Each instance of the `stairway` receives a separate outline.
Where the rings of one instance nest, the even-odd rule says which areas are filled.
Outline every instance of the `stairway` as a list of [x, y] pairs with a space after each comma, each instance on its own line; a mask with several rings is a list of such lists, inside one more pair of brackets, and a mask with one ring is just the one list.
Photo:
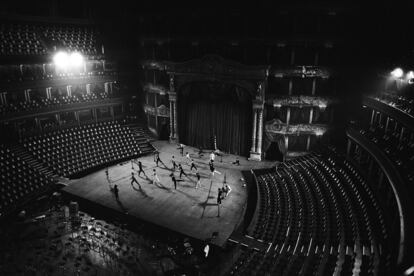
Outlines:
[[45, 166], [34, 158], [34, 156], [29, 153], [23, 146], [17, 143], [10, 145], [10, 150], [18, 157], [22, 160], [25, 161], [28, 165], [44, 175], [52, 179], [56, 180], [59, 176], [55, 174]]
[[127, 126], [130, 128], [138, 143], [142, 154], [146, 154], [154, 152], [155, 148], [149, 143], [156, 140], [155, 139], [150, 131], [146, 128], [140, 125], [134, 124], [128, 124]]

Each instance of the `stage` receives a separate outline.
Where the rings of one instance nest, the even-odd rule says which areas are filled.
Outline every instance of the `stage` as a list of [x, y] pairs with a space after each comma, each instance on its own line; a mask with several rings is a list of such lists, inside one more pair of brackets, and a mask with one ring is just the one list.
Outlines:
[[[226, 241], [242, 220], [247, 202], [247, 192], [241, 180], [243, 170], [257, 169], [272, 166], [275, 162], [263, 162], [249, 161], [244, 157], [239, 157], [240, 166], [231, 163], [237, 159], [235, 155], [224, 155], [221, 163], [221, 157], [217, 156], [214, 163], [218, 172], [212, 177], [208, 165], [210, 152], [204, 151], [203, 156], [199, 157], [197, 149], [190, 147], [184, 147], [184, 156], [181, 155], [176, 144], [171, 144], [165, 141], [156, 141], [152, 144], [160, 153], [160, 157], [163, 163], [157, 167], [154, 161], [154, 155], [145, 156], [138, 159], [142, 162], [145, 175], [138, 176], [138, 164], [131, 162], [126, 162], [109, 167], [107, 178], [105, 169], [93, 173], [82, 178], [68, 181], [68, 186], [62, 189], [66, 193], [126, 214], [135, 218], [149, 222], [197, 239], [203, 240], [211, 237], [213, 232], [220, 233], [212, 243], [222, 247]], [[182, 181], [177, 182], [176, 191], [170, 176], [172, 169], [171, 155], [174, 155], [177, 163], [181, 163], [187, 175], [182, 177]], [[195, 163], [201, 176], [201, 188], [195, 189], [196, 181], [195, 170], [190, 171], [189, 161], [185, 156], [185, 152], [189, 152]], [[223, 200], [219, 208], [217, 202], [218, 189], [223, 186], [224, 178], [232, 190], [228, 196]], [[155, 167], [160, 180], [159, 184], [152, 184], [152, 172]], [[131, 175], [132, 169], [141, 187], [136, 184], [131, 185]], [[116, 199], [112, 189], [115, 184], [119, 187], [119, 200]], [[179, 181], [179, 171], [175, 170], [175, 176]]]

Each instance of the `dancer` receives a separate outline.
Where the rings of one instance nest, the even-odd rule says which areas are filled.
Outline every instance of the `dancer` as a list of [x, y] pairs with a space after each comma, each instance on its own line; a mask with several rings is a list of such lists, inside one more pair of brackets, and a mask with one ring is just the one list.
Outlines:
[[187, 158], [190, 162], [191, 160], [191, 158], [189, 152], [186, 152], [186, 160]]
[[140, 176], [141, 171], [145, 176], [145, 173], [142, 167], [142, 165], [141, 161], [138, 161], [138, 165], [139, 169], [138, 175]]
[[135, 177], [134, 172], [131, 172], [131, 185], [132, 187], [134, 182], [135, 183], [139, 186], [140, 191], [142, 189], [140, 184]]
[[114, 195], [115, 193], [115, 197], [118, 201], [119, 197], [119, 193], [118, 195], [119, 192], [117, 184], [115, 184], [113, 189]]
[[210, 162], [214, 162], [215, 157], [215, 153], [213, 152], [211, 152], [210, 157]]
[[180, 175], [180, 180], [182, 177], [182, 175], [188, 176], [187, 175], [184, 171], [181, 164], [179, 164], [178, 169], [179, 167]]
[[234, 164], [240, 166], [240, 162], [238, 158], [236, 158], [236, 160], [231, 164]]
[[191, 159], [190, 171], [191, 170], [192, 171], [193, 167], [197, 172], [198, 170], [195, 164], [193, 159]]
[[225, 184], [223, 188], [224, 196], [225, 198], [229, 195], [232, 190], [230, 186], [227, 184]]
[[175, 191], [177, 188], [177, 181], [174, 174], [172, 174], [171, 178], [173, 182], [174, 186]]
[[159, 183], [160, 183], [160, 181], [157, 175], [156, 170], [157, 169], [153, 169], [153, 180], [152, 184]]
[[158, 167], [158, 163], [161, 162], [162, 164], [162, 162], [160, 158], [160, 153], [157, 151], [156, 151], [154, 159], [155, 162], [157, 167]]
[[211, 162], [209, 163], [211, 174], [212, 172], [212, 176], [213, 178], [215, 173], [221, 174], [219, 171], [215, 170], [215, 168], [213, 162]]
[[184, 148], [184, 144], [181, 144], [180, 142], [178, 150], [179, 148], [180, 152], [181, 156], [183, 156]]
[[201, 187], [201, 177], [199, 173], [197, 171], [196, 175], [197, 179], [196, 187], [194, 188], [198, 189], [198, 187]]
[[174, 172], [177, 166], [176, 162], [175, 161], [175, 160], [173, 155], [171, 161], [173, 166], [173, 170]]

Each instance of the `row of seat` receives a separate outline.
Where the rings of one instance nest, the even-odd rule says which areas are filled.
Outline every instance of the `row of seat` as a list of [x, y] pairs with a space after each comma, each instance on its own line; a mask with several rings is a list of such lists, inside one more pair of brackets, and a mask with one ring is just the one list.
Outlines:
[[376, 97], [376, 99], [387, 104], [404, 112], [412, 116], [414, 116], [414, 99], [403, 95], [399, 95], [390, 93], [386, 93], [382, 92], [381, 94]]
[[13, 103], [9, 103], [6, 105], [0, 105], [0, 114], [4, 115], [15, 112], [31, 111], [35, 111], [38, 109], [48, 107], [59, 106], [78, 103], [91, 102], [106, 99], [109, 97], [109, 94], [105, 92], [99, 93], [92, 93], [86, 94], [66, 96], [55, 97], [50, 99], [44, 98], [39, 99], [41, 100], [31, 100], [30, 102], [26, 101]]
[[34, 26], [26, 24], [12, 24], [2, 23], [0, 26], [0, 56], [21, 55], [47, 55], [47, 49], [41, 44], [40, 38], [35, 29]]
[[16, 207], [24, 201], [43, 191], [54, 183], [53, 180], [48, 177], [29, 165], [26, 161], [13, 153], [9, 148], [4, 145], [0, 145], [0, 218]]
[[55, 131], [41, 135], [25, 138], [22, 142], [25, 148], [29, 150], [38, 160], [51, 169], [57, 174], [69, 177], [77, 175], [86, 171], [112, 162], [136, 157], [151, 152], [153, 149], [145, 138], [133, 131], [128, 127], [115, 122], [105, 122]]
[[409, 143], [411, 142], [405, 140], [401, 140], [398, 133], [391, 130], [386, 131], [384, 126], [381, 125], [373, 126], [366, 128], [361, 125], [353, 124], [353, 127], [356, 128], [363, 135], [372, 142], [386, 154], [388, 158], [392, 161], [402, 177], [404, 178], [408, 190], [412, 194], [414, 194], [414, 143]]
[[376, 275], [387, 263], [387, 252], [384, 247], [387, 243], [387, 233], [383, 216], [377, 201], [368, 184], [348, 161], [333, 151], [319, 152], [291, 160], [265, 172], [257, 172], [258, 200], [257, 218], [254, 229], [250, 235], [257, 240], [272, 244], [267, 252], [259, 252], [254, 250], [243, 252], [231, 269], [230, 275], [284, 275], [326, 275], [331, 274], [350, 275], [359, 272], [363, 275]]
[[91, 26], [59, 25], [25, 24], [21, 23], [0, 23], [0, 56], [7, 56], [18, 55], [22, 56], [43, 55], [47, 55], [48, 49], [53, 50], [56, 48], [64, 48], [69, 51], [77, 51], [89, 56], [98, 54], [97, 45], [97, 32]]

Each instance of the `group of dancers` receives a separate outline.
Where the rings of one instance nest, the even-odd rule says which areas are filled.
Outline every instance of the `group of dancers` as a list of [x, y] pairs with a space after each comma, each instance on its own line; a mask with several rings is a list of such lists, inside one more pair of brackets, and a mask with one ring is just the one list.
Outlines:
[[[136, 176], [136, 172], [134, 168], [134, 163], [138, 165], [138, 170], [137, 172], [138, 176], [144, 175], [153, 185], [157, 184], [161, 184], [160, 180], [158, 176], [156, 168], [153, 168], [152, 173], [152, 178], [149, 178], [143, 168], [143, 165], [141, 161], [135, 162], [135, 160], [131, 160], [131, 186], [137, 185], [140, 190], [142, 189], [141, 185]], [[177, 189], [177, 182], [183, 181], [182, 176], [188, 177], [188, 172], [185, 172], [182, 164], [176, 161], [174, 154], [170, 161], [172, 166], [170, 176], [175, 189]], [[186, 152], [185, 157], [186, 163], [189, 167], [190, 174], [194, 169], [196, 180], [195, 189], [201, 188], [201, 176], [198, 171], [198, 167], [194, 161], [191, 157], [189, 152]], [[216, 174], [221, 174], [221, 172], [217, 171], [214, 164], [215, 159], [217, 152], [210, 152], [209, 165], [212, 179]], [[222, 188], [219, 189], [219, 193], [220, 203], [223, 198], [228, 195], [231, 189], [226, 183]], [[161, 160], [159, 151], [155, 151], [154, 160], [156, 167], [159, 167], [160, 162], [164, 167], [168, 169], [164, 162]], [[178, 148], [182, 157], [184, 157], [184, 145], [180, 143]], [[116, 198], [118, 198], [118, 188], [116, 184], [113, 188]], [[240, 165], [239, 159], [235, 159], [237, 160], [232, 164]], [[199, 157], [203, 156], [202, 153], [203, 153], [202, 149], [199, 149]], [[109, 182], [108, 168], [106, 169], [106, 176]], [[179, 176], [175, 175], [176, 170], [178, 170]]]

